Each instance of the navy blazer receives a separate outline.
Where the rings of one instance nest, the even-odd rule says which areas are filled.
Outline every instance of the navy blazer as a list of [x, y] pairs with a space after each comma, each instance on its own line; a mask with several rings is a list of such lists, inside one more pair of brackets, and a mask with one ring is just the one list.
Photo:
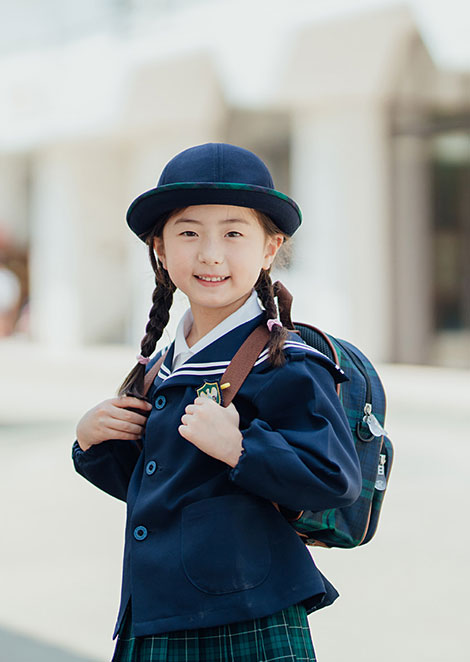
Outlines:
[[318, 511], [354, 503], [361, 490], [360, 467], [347, 419], [335, 391], [336, 383], [347, 377], [326, 357], [303, 343], [297, 335], [291, 333], [285, 347], [286, 365], [272, 368], [265, 349], [233, 401], [239, 413], [244, 451], [234, 468], [205, 454], [176, 431], [185, 407], [196, 398], [196, 390], [206, 382], [217, 382], [238, 348], [262, 318], [258, 317], [226, 333], [171, 373], [173, 344], [148, 394], [154, 405], [147, 422], [141, 454], [133, 441], [108, 440], [83, 452], [75, 441], [72, 455], [77, 472], [104, 491], [127, 502], [127, 514], [121, 604], [114, 637], [118, 632], [126, 607], [131, 599], [134, 635], [141, 636], [177, 630], [207, 627], [265, 616], [302, 601], [310, 612], [331, 603], [339, 594], [317, 569], [306, 546], [272, 501], [292, 510], [308, 509]]

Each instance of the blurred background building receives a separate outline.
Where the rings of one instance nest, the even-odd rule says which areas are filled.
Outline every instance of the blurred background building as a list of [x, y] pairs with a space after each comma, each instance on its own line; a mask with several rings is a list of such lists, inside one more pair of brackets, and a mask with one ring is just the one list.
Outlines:
[[[294, 241], [292, 261], [282, 278], [295, 290], [296, 318], [309, 320], [362, 346], [375, 360], [470, 366], [470, 67], [450, 70], [432, 60], [411, 7], [391, 2], [354, 3], [363, 11], [351, 10], [352, 3], [323, 3], [207, 2], [192, 0], [84, 0], [80, 3], [24, 0], [9, 6], [0, 27], [0, 224], [4, 246], [8, 241], [16, 258], [11, 266], [22, 284], [17, 314], [22, 332], [40, 343], [68, 347], [91, 343], [138, 343], [143, 333], [153, 287], [144, 246], [125, 228], [124, 213], [134, 197], [154, 185], [165, 162], [182, 148], [207, 141], [230, 141], [257, 152], [271, 167], [277, 186], [298, 200], [304, 212], [304, 224]], [[2, 265], [13, 261], [3, 249]]]

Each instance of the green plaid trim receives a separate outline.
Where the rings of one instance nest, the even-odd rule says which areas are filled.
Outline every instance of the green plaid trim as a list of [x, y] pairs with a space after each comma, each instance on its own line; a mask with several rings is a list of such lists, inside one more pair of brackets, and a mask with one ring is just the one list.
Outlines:
[[167, 191], [184, 189], [185, 190], [205, 189], [224, 190], [242, 190], [247, 191], [260, 192], [280, 199], [292, 206], [301, 220], [302, 216], [300, 208], [293, 199], [279, 191], [265, 187], [243, 183], [219, 182], [182, 182], [177, 183], [162, 185], [156, 188], [148, 191], [137, 198], [131, 206], [128, 213], [140, 201], [157, 193], [163, 193]]
[[130, 611], [128, 611], [119, 636], [112, 662], [265, 662], [315, 662], [316, 660], [308, 623], [306, 609], [301, 605], [294, 605], [273, 615], [248, 621], [194, 630], [186, 630], [145, 637], [133, 638]]

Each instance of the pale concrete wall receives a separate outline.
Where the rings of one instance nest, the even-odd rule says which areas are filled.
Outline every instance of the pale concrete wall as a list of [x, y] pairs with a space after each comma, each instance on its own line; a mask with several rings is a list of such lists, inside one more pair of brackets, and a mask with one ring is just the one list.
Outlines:
[[299, 32], [279, 84], [278, 96], [291, 110], [292, 163], [291, 190], [303, 209], [305, 222], [294, 241], [295, 253], [292, 272], [288, 277], [296, 294], [297, 318], [302, 316], [334, 334], [344, 336], [356, 343], [374, 360], [391, 360], [393, 348], [391, 320], [393, 315], [392, 298], [390, 203], [391, 196], [389, 103], [395, 91], [397, 61], [416, 31], [408, 11], [395, 9], [320, 25], [311, 25]]
[[29, 172], [27, 157], [21, 154], [0, 153], [0, 229], [16, 244], [23, 247], [27, 244], [29, 232], [28, 222], [29, 204], [28, 176]]
[[387, 183], [387, 133], [382, 108], [371, 105], [350, 106], [346, 109], [334, 106], [296, 115], [293, 125], [292, 189], [304, 212], [304, 225], [295, 241], [295, 253], [293, 273], [299, 315], [332, 333], [347, 338], [363, 347], [376, 360], [387, 356], [390, 348], [390, 267]]
[[[153, 280], [144, 244], [134, 237], [125, 222], [126, 209], [136, 196], [154, 186], [165, 163], [177, 152], [189, 145], [222, 138], [221, 128], [224, 120], [224, 106], [210, 62], [202, 55], [183, 58], [166, 66], [156, 65], [139, 68], [124, 86], [118, 121], [105, 139], [92, 135], [79, 141], [51, 140], [37, 149], [32, 170], [32, 246], [31, 250], [32, 338], [57, 347], [72, 347], [82, 343], [129, 341], [139, 347], [151, 304]], [[191, 85], [184, 85], [189, 73]]]
[[124, 202], [122, 195], [122, 153], [114, 146], [87, 144], [52, 147], [37, 154], [33, 169], [31, 265], [31, 307], [33, 339], [58, 347], [68, 348], [90, 341], [115, 341], [121, 339], [126, 311], [122, 304], [128, 299], [126, 291], [126, 276], [123, 266], [125, 257], [124, 232], [121, 219]]
[[426, 131], [429, 126], [434, 106], [433, 101], [438, 73], [417, 32], [408, 41], [397, 71], [394, 92], [389, 108], [392, 130], [390, 142], [391, 171], [390, 181], [391, 195], [390, 202], [392, 218], [391, 233], [392, 284], [393, 288], [392, 311], [392, 323], [393, 339], [391, 357], [394, 361], [417, 364], [429, 362], [433, 331], [432, 288], [432, 230], [431, 149], [430, 138]]

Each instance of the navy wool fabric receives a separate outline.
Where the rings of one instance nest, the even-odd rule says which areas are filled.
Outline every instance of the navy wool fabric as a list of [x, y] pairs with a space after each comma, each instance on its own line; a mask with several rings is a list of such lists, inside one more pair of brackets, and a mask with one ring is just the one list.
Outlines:
[[295, 605], [273, 615], [249, 621], [213, 627], [205, 629], [180, 631], [147, 637], [133, 637], [131, 619], [128, 611], [119, 635], [112, 662], [295, 662], [315, 662], [316, 658], [312, 642], [305, 608], [300, 605]]
[[121, 602], [115, 636], [132, 597], [132, 624], [136, 637], [187, 629], [198, 629], [264, 617], [301, 602], [310, 612], [330, 604], [339, 595], [315, 565], [307, 548], [286, 519], [273, 507], [272, 501], [290, 510], [322, 510], [354, 503], [361, 490], [360, 469], [347, 419], [336, 393], [336, 383], [347, 379], [335, 364], [291, 334], [285, 345], [286, 365], [273, 368], [264, 349], [233, 401], [239, 413], [244, 451], [234, 468], [209, 456], [179, 435], [178, 426], [185, 407], [194, 401], [197, 389], [205, 383], [217, 382], [242, 342], [261, 321], [262, 315], [227, 332], [171, 373], [173, 343], [148, 395], [154, 406], [147, 421], [141, 454], [134, 443], [110, 440], [83, 452], [75, 442], [73, 452], [76, 470], [96, 486], [128, 503]]

